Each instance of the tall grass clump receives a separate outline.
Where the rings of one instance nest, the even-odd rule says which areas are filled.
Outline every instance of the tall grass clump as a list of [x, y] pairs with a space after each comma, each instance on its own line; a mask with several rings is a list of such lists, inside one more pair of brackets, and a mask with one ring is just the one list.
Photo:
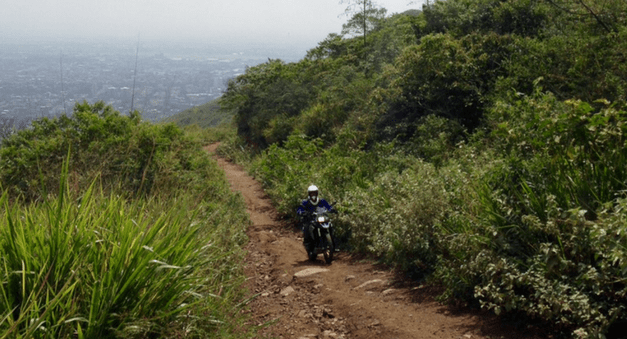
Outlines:
[[553, 195], [561, 209], [581, 207], [594, 214], [601, 205], [616, 198], [618, 193], [626, 189], [627, 177], [627, 152], [624, 147], [626, 128], [624, 111], [604, 100], [600, 100], [592, 104], [576, 100], [559, 101], [551, 93], [538, 93], [531, 97], [523, 98], [512, 104], [501, 101], [496, 104], [492, 117], [494, 127], [492, 136], [498, 141], [497, 147], [509, 159], [505, 176], [494, 178], [495, 183], [520, 198], [517, 205], [525, 213], [538, 213], [538, 217], [546, 218], [542, 211], [546, 209], [546, 200], [541, 196]]
[[242, 282], [237, 261], [241, 259], [242, 229], [232, 230], [228, 242], [224, 238], [224, 229], [210, 217], [229, 213], [226, 209], [240, 206], [238, 201], [220, 206], [207, 202], [195, 202], [189, 197], [171, 201], [167, 205], [156, 200], [130, 202], [119, 197], [102, 195], [92, 186], [77, 201], [62, 191], [57, 199], [33, 205], [11, 204], [5, 191], [0, 201], [3, 206], [0, 247], [2, 256], [2, 283], [0, 287], [0, 333], [3, 338], [32, 337], [50, 338], [79, 337], [145, 337], [179, 335], [198, 337], [219, 333], [228, 327], [234, 312], [233, 304], [241, 295], [237, 288]]
[[3, 188], [0, 205], [0, 338], [65, 338], [244, 337], [250, 334], [241, 328], [239, 312], [244, 297], [242, 264], [245, 229], [249, 222], [243, 199], [230, 191], [223, 172], [202, 148], [203, 144], [198, 136], [184, 134], [174, 125], [149, 125], [135, 115], [126, 117], [99, 103], [94, 106], [85, 103], [75, 108], [74, 116], [36, 122], [34, 127], [2, 141], [0, 171]]
[[213, 139], [212, 143], [219, 140], [220, 143], [216, 152], [222, 157], [241, 165], [246, 166], [251, 162], [253, 157], [259, 153], [260, 151], [249, 145], [236, 135], [234, 128], [230, 127], [222, 131], [220, 128], [214, 129], [209, 129], [209, 134], [217, 137], [220, 139]]

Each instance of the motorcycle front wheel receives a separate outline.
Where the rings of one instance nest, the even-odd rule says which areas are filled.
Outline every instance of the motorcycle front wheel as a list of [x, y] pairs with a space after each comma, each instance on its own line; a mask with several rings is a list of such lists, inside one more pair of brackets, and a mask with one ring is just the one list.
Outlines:
[[325, 234], [326, 242], [326, 246], [323, 252], [324, 259], [327, 264], [331, 264], [332, 260], [333, 260], [334, 248], [333, 242], [330, 233]]
[[312, 240], [312, 242], [306, 249], [308, 256], [309, 260], [311, 261], [315, 261], [317, 256], [316, 250], [316, 246], [315, 245]]

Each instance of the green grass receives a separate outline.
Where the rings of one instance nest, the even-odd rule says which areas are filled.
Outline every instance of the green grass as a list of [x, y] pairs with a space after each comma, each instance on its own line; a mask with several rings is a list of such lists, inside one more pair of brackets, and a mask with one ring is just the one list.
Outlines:
[[[77, 200], [62, 191], [56, 199], [29, 205], [10, 202], [6, 192], [0, 199], [2, 206], [0, 228], [0, 278], [0, 338], [82, 338], [180, 336], [192, 337], [225, 336], [236, 328], [236, 320], [232, 319], [243, 296], [240, 289], [243, 278], [240, 268], [243, 253], [240, 247], [244, 241], [245, 218], [228, 209], [242, 210], [242, 202], [236, 195], [219, 202], [197, 201], [191, 196], [183, 196], [172, 201], [146, 200], [128, 201], [116, 196], [103, 196], [93, 185]], [[225, 218], [212, 218], [218, 214], [232, 217], [233, 224], [220, 224]]]
[[245, 304], [242, 245], [247, 241], [245, 230], [249, 222], [241, 196], [231, 192], [223, 172], [202, 148], [206, 133], [184, 132], [172, 124], [156, 125], [141, 123], [136, 115], [125, 117], [101, 103], [93, 105], [85, 103], [76, 106], [73, 116], [35, 122], [34, 128], [20, 132], [2, 141], [0, 174], [3, 178], [0, 194], [0, 338], [160, 338], [175, 337], [198, 338], [249, 338], [255, 328], [244, 328], [240, 311]]

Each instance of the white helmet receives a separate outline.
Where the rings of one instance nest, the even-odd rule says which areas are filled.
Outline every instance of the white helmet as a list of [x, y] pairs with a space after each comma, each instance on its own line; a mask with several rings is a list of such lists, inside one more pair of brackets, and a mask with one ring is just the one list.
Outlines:
[[320, 200], [318, 197], [318, 190], [317, 186], [313, 185], [312, 185], [308, 187], [308, 198], [310, 202], [311, 203], [315, 206], [317, 205]]

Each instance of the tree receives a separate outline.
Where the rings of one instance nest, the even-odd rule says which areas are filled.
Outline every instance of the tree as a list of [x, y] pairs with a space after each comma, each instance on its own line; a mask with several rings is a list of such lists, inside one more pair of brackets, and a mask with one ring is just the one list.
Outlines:
[[287, 64], [279, 59], [269, 59], [266, 63], [247, 68], [246, 73], [230, 80], [226, 91], [220, 100], [221, 107], [234, 112], [238, 135], [242, 136], [250, 146], [262, 149], [267, 147], [272, 140], [267, 139], [265, 130], [276, 125], [270, 123], [277, 117], [283, 117], [287, 119], [298, 116], [302, 110], [308, 106], [316, 87], [312, 82], [312, 76], [309, 72], [309, 61]]
[[384, 18], [387, 10], [378, 6], [373, 0], [341, 0], [339, 4], [349, 4], [345, 11], [346, 16], [352, 15], [351, 19], [343, 26], [342, 34], [363, 34], [364, 44], [365, 46], [366, 44], [367, 33], [376, 27], [377, 22]]
[[12, 135], [18, 131], [22, 130], [28, 127], [30, 120], [28, 119], [16, 120], [15, 118], [1, 117], [0, 120], [0, 141]]
[[627, 7], [624, 0], [544, 0], [565, 15], [569, 21], [578, 22], [594, 22], [605, 33], [619, 33], [619, 27], [624, 26], [627, 20], [625, 13]]

